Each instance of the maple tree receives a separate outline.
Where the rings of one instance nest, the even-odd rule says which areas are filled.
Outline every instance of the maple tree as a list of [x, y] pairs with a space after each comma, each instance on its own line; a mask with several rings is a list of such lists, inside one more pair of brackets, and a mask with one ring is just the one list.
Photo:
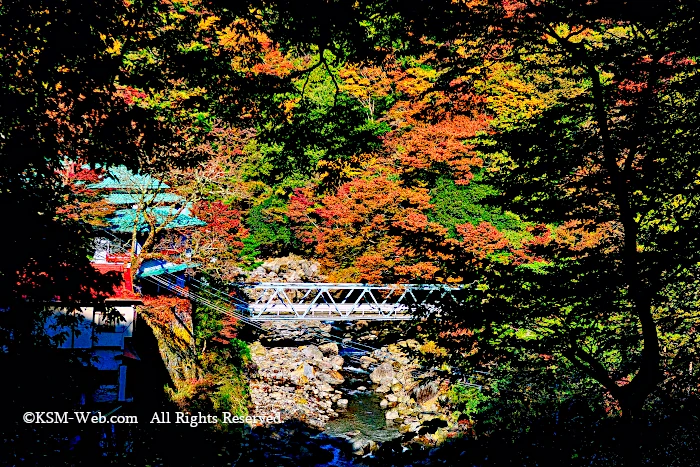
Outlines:
[[[637, 422], [654, 415], [670, 385], [694, 367], [675, 366], [675, 355], [686, 355], [686, 349], [671, 344], [692, 318], [687, 315], [670, 326], [669, 288], [692, 294], [696, 283], [687, 276], [696, 263], [695, 180], [697, 169], [692, 142], [697, 134], [697, 111], [697, 46], [690, 38], [697, 33], [697, 4], [650, 2], [638, 10], [622, 2], [537, 2], [486, 1], [452, 4], [435, 14], [426, 9], [400, 9], [406, 21], [419, 17], [413, 33], [437, 42], [445, 57], [440, 65], [445, 84], [456, 78], [472, 84], [471, 91], [482, 95], [492, 134], [482, 134], [477, 148], [486, 168], [486, 180], [501, 192], [494, 201], [538, 225], [513, 263], [492, 263], [472, 296], [446, 320], [435, 323], [434, 334], [447, 338], [442, 343], [460, 351], [454, 362], [473, 360], [478, 364], [493, 363], [506, 387], [517, 388], [550, 381], [544, 390], [571, 399], [585, 395], [592, 407], [605, 406], [629, 423], [624, 430], [624, 463], [641, 464], [643, 431]], [[472, 331], [453, 334], [442, 330], [456, 326]], [[580, 383], [570, 384], [552, 374], [564, 374]], [[532, 397], [544, 402], [545, 393]], [[449, 15], [449, 24], [438, 24]]]
[[[665, 415], [667, 395], [682, 405], [697, 396], [697, 222], [698, 56], [698, 7], [694, 2], [653, 0], [638, 6], [625, 1], [505, 0], [382, 2], [250, 2], [188, 1], [87, 3], [68, 0], [52, 6], [34, 0], [0, 5], [0, 95], [4, 106], [0, 114], [0, 197], [9, 219], [24, 219], [4, 243], [14, 252], [0, 272], [0, 291], [15, 317], [30, 317], [35, 303], [57, 297], [84, 300], [108, 282], [90, 272], [88, 241], [114, 210], [86, 187], [98, 173], [86, 170], [66, 171], [65, 161], [107, 167], [122, 164], [170, 183], [207, 227], [168, 231], [169, 220], [145, 215], [144, 253], [134, 264], [150, 255], [173, 259], [187, 252], [214, 280], [231, 281], [240, 265], [249, 266], [266, 257], [296, 252], [317, 258], [336, 281], [396, 282], [405, 281], [472, 284], [471, 294], [439, 316], [427, 316], [412, 332], [425, 333], [436, 342], [433, 354], [465, 369], [489, 366], [502, 393], [481, 398], [472, 411], [487, 434], [506, 427], [505, 441], [526, 440], [508, 455], [537, 459], [536, 451], [558, 435], [532, 440], [518, 426], [563, 418], [576, 427], [574, 405], [581, 401], [597, 414], [579, 415], [595, 424], [618, 415], [631, 423]], [[221, 355], [236, 355], [235, 324], [199, 308], [198, 349], [209, 346], [210, 368], [224, 364]], [[1, 326], [3, 341], [34, 345], [35, 322], [29, 318]], [[182, 303], [153, 302], [154, 322], [170, 327], [168, 314]], [[559, 465], [571, 464], [573, 451], [556, 450]], [[197, 391], [212, 388], [212, 379], [202, 378]], [[630, 443], [640, 427], [625, 429]], [[594, 461], [586, 450], [576, 462]]]

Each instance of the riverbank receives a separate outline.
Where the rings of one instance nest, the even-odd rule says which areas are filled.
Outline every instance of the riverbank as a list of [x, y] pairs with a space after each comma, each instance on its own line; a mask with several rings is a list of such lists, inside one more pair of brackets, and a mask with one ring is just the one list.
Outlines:
[[[323, 444], [337, 461], [320, 465], [363, 465], [376, 456], [381, 457], [397, 451], [425, 450], [437, 446], [447, 439], [460, 436], [461, 426], [451, 413], [446, 394], [451, 384], [447, 379], [421, 367], [409, 354], [420, 349], [416, 341], [403, 341], [381, 347], [369, 353], [355, 351], [331, 341], [320, 345], [309, 344], [290, 346], [291, 340], [307, 334], [297, 325], [282, 327], [285, 338], [263, 344], [255, 342], [250, 345], [253, 364], [250, 383], [251, 415], [267, 416], [278, 412], [284, 424], [300, 422], [319, 433], [310, 434], [307, 440], [295, 439], [284, 429], [270, 425], [262, 427], [276, 440], [288, 444], [291, 451], [301, 447], [317, 449]], [[328, 326], [318, 323], [312, 333], [324, 332], [319, 328]]]

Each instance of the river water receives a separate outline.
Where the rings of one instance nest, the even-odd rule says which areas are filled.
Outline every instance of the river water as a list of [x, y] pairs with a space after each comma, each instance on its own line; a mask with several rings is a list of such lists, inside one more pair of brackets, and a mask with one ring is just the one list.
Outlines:
[[370, 392], [350, 391], [349, 392], [349, 403], [346, 411], [339, 417], [328, 422], [324, 432], [318, 438], [329, 442], [320, 446], [333, 453], [333, 460], [315, 466], [317, 467], [333, 466], [337, 467], [356, 466], [363, 466], [362, 458], [351, 454], [351, 446], [353, 441], [359, 439], [371, 440], [380, 443], [398, 438], [400, 434], [396, 428], [387, 426], [383, 410], [379, 407], [380, 397]]
[[[356, 440], [360, 439], [371, 440], [380, 443], [392, 440], [401, 436], [397, 428], [386, 425], [385, 412], [380, 406], [381, 397], [370, 390], [358, 391], [350, 388], [347, 392], [349, 403], [345, 412], [340, 416], [327, 422], [324, 433], [320, 435], [321, 440], [327, 440], [328, 444], [322, 444], [323, 448], [333, 453], [333, 460], [317, 465], [316, 467], [334, 466], [338, 467], [366, 465], [362, 462], [363, 458], [352, 455], [351, 444]], [[355, 352], [350, 349], [341, 349], [340, 354], [347, 359], [364, 354], [363, 352]], [[368, 373], [356, 368], [362, 381], [368, 379]], [[355, 385], [362, 384], [368, 388], [371, 384], [367, 382], [358, 381]], [[352, 372], [353, 368], [345, 368]]]

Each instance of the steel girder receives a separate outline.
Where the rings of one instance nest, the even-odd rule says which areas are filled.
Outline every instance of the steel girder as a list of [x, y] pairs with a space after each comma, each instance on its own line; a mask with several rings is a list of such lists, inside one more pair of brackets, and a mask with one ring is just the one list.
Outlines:
[[257, 284], [239, 284], [249, 298], [248, 311], [252, 319], [262, 321], [285, 320], [404, 320], [412, 318], [410, 311], [420, 307], [434, 308], [439, 303], [447, 299], [454, 300], [453, 292], [464, 287], [453, 287], [441, 284], [414, 284], [372, 285], [348, 283], [257, 283]]

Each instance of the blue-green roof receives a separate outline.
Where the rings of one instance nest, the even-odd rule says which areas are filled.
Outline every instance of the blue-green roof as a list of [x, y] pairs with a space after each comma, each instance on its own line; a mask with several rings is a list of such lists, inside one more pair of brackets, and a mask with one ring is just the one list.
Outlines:
[[201, 263], [187, 263], [177, 264], [169, 262], [155, 260], [155, 261], [144, 262], [144, 263], [139, 270], [138, 277], [145, 277], [168, 273], [174, 273], [199, 266]]
[[[138, 214], [138, 231], [143, 232], [148, 231], [148, 225], [145, 220], [143, 212], [131, 209], [120, 209], [115, 212], [114, 217], [107, 219], [113, 230], [117, 232], [123, 232], [128, 233], [133, 231], [134, 225], [137, 220], [137, 212]], [[191, 216], [189, 211], [186, 207], [175, 218], [170, 220], [164, 228], [168, 229], [188, 227], [205, 226], [206, 223], [196, 218]], [[159, 227], [167, 222], [169, 218], [177, 214], [179, 210], [173, 207], [153, 207], [146, 210], [155, 216], [156, 223]]]
[[147, 174], [135, 174], [125, 166], [111, 167], [104, 179], [99, 183], [88, 185], [88, 189], [116, 189], [132, 191], [159, 190], [169, 188], [168, 185]]
[[144, 202], [148, 204], [157, 203], [175, 203], [180, 202], [184, 199], [177, 194], [171, 193], [148, 193], [144, 195], [136, 195], [128, 193], [111, 193], [104, 198], [111, 204], [128, 204], [126, 205], [138, 204]]

